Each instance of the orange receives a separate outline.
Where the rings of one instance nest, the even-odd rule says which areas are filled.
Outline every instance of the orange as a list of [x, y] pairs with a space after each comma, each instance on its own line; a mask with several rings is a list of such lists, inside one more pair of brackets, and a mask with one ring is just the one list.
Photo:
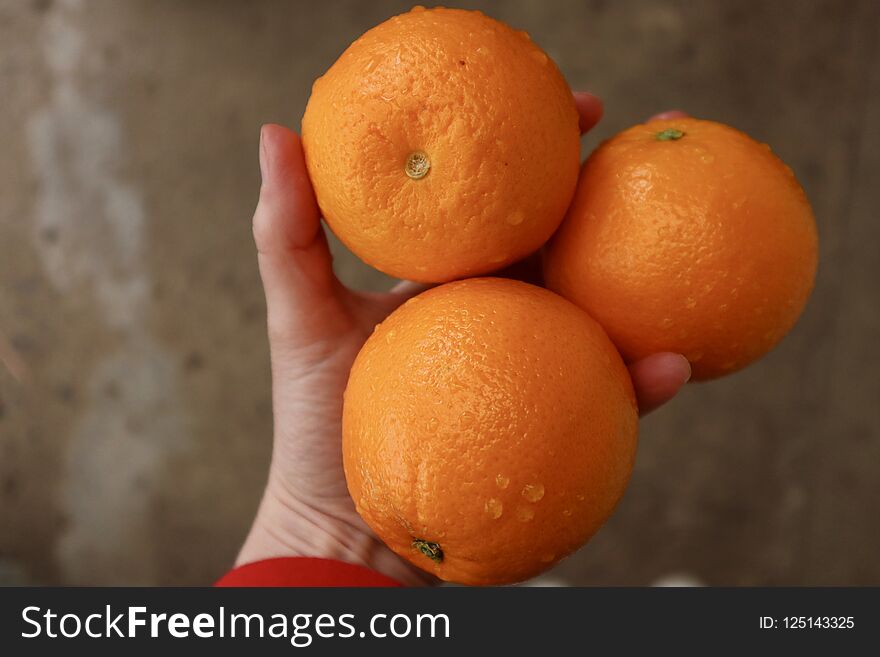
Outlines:
[[574, 305], [545, 289], [508, 279], [482, 278], [449, 283], [412, 298], [378, 326], [355, 360], [345, 394], [343, 418], [343, 458], [348, 487], [360, 515], [395, 553], [442, 579], [467, 584], [505, 584], [533, 577], [582, 545], [610, 515], [629, 479], [637, 444], [637, 410], [631, 381], [623, 362], [601, 327]]
[[574, 193], [580, 163], [578, 117], [571, 92], [557, 67], [527, 35], [475, 11], [417, 8], [371, 29], [353, 43], [314, 86], [301, 124], [308, 170], [325, 220], [342, 242], [367, 263], [392, 276], [425, 282], [442, 282], [496, 270], [539, 249], [557, 228]]
[[690, 117], [654, 121], [628, 129], [602, 144], [585, 162], [572, 208], [545, 253], [546, 285], [580, 306], [599, 322], [628, 361], [661, 351], [681, 352], [691, 362], [694, 379], [710, 379], [738, 370], [771, 350], [795, 324], [811, 292], [817, 265], [817, 232], [810, 204], [790, 169], [764, 145], [731, 127]]

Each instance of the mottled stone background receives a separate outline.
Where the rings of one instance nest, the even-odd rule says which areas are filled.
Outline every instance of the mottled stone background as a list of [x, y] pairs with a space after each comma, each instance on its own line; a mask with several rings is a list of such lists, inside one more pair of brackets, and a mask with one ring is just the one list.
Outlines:
[[[255, 509], [267, 466], [270, 435], [269, 383], [264, 311], [249, 223], [258, 188], [257, 144], [259, 124], [272, 121], [298, 126], [312, 82], [360, 32], [409, 6], [402, 2], [247, 2], [192, 0], [0, 0], [0, 582], [56, 584], [196, 584], [209, 582], [229, 566]], [[636, 476], [619, 512], [591, 544], [559, 567], [553, 576], [573, 584], [644, 584], [681, 573], [709, 584], [880, 584], [880, 381], [878, 377], [880, 201], [880, 4], [873, 0], [842, 2], [545, 1], [471, 3], [529, 32], [557, 61], [573, 86], [605, 97], [608, 118], [585, 141], [585, 148], [658, 110], [676, 107], [730, 123], [769, 143], [793, 167], [814, 203], [822, 240], [820, 273], [813, 298], [799, 326], [771, 356], [744, 372], [715, 383], [689, 386], [676, 402], [645, 419]], [[339, 249], [337, 263], [342, 278], [363, 288], [380, 288], [388, 282]]]

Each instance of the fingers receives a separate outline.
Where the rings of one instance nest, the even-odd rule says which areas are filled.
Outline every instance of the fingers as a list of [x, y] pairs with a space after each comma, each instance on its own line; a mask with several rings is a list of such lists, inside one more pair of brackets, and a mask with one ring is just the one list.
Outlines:
[[306, 169], [301, 141], [295, 132], [278, 125], [265, 125], [261, 131], [260, 160], [262, 179], [259, 202], [253, 218], [253, 232], [258, 252], [259, 264], [268, 308], [270, 333], [292, 325], [316, 302], [334, 293], [337, 285], [332, 269], [332, 260], [320, 222], [318, 207]]
[[685, 357], [679, 354], [667, 352], [662, 352], [644, 358], [629, 365], [630, 372], [635, 390], [640, 414], [643, 415], [658, 407], [673, 398], [682, 386], [691, 378], [691, 366]]
[[[579, 115], [579, 124], [581, 135], [592, 129], [602, 118], [604, 109], [603, 103], [600, 98], [588, 92], [575, 91], [573, 94], [575, 102]], [[647, 121], [681, 118], [689, 117], [687, 113], [680, 110], [668, 110], [651, 116]]]
[[600, 98], [588, 92], [573, 92], [575, 102], [579, 115], [579, 128], [582, 135], [594, 127], [602, 117], [603, 113], [603, 104]]
[[678, 110], [669, 110], [654, 115], [649, 118], [648, 121], [661, 120], [680, 118], [685, 118], [689, 116], [688, 114], [682, 111]]

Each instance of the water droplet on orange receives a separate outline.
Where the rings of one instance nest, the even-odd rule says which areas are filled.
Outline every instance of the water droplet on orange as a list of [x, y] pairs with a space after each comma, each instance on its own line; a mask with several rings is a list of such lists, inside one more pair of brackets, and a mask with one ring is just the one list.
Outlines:
[[525, 485], [521, 492], [522, 496], [527, 500], [534, 503], [539, 501], [544, 497], [545, 491], [543, 484], [538, 483], [536, 484], [529, 484]]
[[501, 501], [494, 498], [490, 498], [490, 499], [486, 501], [484, 507], [487, 514], [493, 519], [499, 519], [503, 512], [503, 505]]

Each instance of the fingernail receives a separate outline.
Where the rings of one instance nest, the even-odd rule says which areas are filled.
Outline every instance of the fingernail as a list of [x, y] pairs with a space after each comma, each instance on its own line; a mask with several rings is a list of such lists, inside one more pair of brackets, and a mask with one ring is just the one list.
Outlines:
[[687, 368], [687, 373], [686, 377], [684, 381], [686, 383], [691, 380], [692, 374], [692, 367], [689, 360], [683, 355], [680, 355], [684, 363]]
[[668, 110], [663, 112], [656, 114], [649, 118], [649, 121], [658, 120], [666, 120], [680, 118], [684, 118], [688, 117], [688, 114], [680, 110]]
[[268, 159], [266, 151], [264, 136], [265, 132], [265, 126], [262, 126], [260, 132], [259, 157], [261, 177], [264, 182], [268, 179]]

